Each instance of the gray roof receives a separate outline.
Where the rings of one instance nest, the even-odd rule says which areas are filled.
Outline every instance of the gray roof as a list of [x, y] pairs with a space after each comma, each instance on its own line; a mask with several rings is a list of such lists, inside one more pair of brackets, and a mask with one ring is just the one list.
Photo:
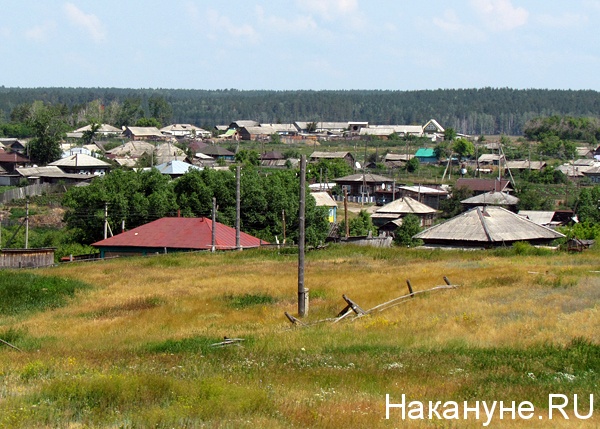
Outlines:
[[67, 167], [71, 168], [75, 167], [88, 168], [105, 168], [110, 167], [110, 164], [105, 162], [101, 160], [88, 155], [82, 154], [75, 154], [70, 156], [56, 161], [48, 164], [49, 166]]
[[360, 174], [355, 174], [347, 176], [340, 178], [334, 179], [334, 182], [352, 182], [381, 183], [393, 183], [393, 179], [379, 175], [367, 173], [366, 174], [358, 173]]
[[414, 154], [395, 154], [389, 153], [384, 156], [383, 162], [392, 161], [406, 161], [411, 159], [414, 158]]
[[310, 195], [312, 195], [316, 201], [316, 205], [319, 206], [333, 207], [337, 207], [337, 204], [335, 200], [326, 192], [311, 192]]
[[196, 170], [202, 170], [203, 168], [182, 161], [176, 160], [172, 160], [174, 161], [169, 161], [158, 165], [154, 167], [158, 170], [163, 174], [174, 175], [182, 175], [186, 173], [191, 169]]
[[520, 161], [506, 161], [506, 167], [510, 169], [521, 170], [525, 170], [529, 169], [534, 170], [540, 170], [546, 166], [546, 162], [542, 161], [533, 161], [524, 160]]
[[413, 237], [426, 241], [449, 244], [460, 242], [464, 242], [476, 244], [509, 243], [520, 241], [550, 241], [565, 236], [549, 228], [544, 227], [501, 207], [490, 206], [488, 207], [476, 207], [447, 221], [429, 228]]
[[399, 189], [404, 190], [406, 190], [414, 193], [418, 193], [426, 195], [441, 195], [439, 196], [445, 195], [443, 196], [448, 195], [448, 192], [445, 190], [434, 188], [423, 186], [400, 186]]
[[340, 151], [336, 152], [328, 152], [316, 151], [311, 154], [309, 158], [312, 159], [335, 159], [337, 158], [342, 159], [349, 155], [352, 156], [350, 152], [344, 152]]
[[387, 204], [379, 208], [375, 211], [375, 214], [396, 214], [400, 215], [411, 214], [432, 214], [437, 213], [437, 210], [412, 198], [408, 197], [403, 197]]
[[479, 205], [515, 205], [519, 203], [519, 198], [503, 192], [493, 192], [493, 191], [471, 197], [461, 201], [462, 204]]
[[[122, 130], [108, 124], [100, 124], [100, 127], [98, 128], [96, 132], [100, 134], [121, 134]], [[91, 124], [77, 129], [72, 132], [75, 133], [82, 133], [86, 131], [90, 131], [91, 129]]]
[[518, 215], [522, 216], [539, 225], [550, 225], [555, 214], [555, 211], [541, 211], [519, 210]]
[[130, 131], [132, 135], [142, 137], [163, 137], [163, 135], [158, 128], [154, 127], [127, 127], [128, 128], [126, 129]]
[[35, 177], [58, 178], [68, 178], [80, 180], [88, 180], [92, 177], [75, 173], [66, 173], [62, 171], [59, 167], [55, 166], [44, 166], [40, 167], [30, 167], [16, 168], [17, 173], [24, 177]]
[[131, 141], [107, 151], [107, 153], [122, 157], [126, 155], [129, 155], [133, 157], [138, 157], [146, 153], [150, 154], [155, 150], [155, 145], [147, 142], [139, 141]]

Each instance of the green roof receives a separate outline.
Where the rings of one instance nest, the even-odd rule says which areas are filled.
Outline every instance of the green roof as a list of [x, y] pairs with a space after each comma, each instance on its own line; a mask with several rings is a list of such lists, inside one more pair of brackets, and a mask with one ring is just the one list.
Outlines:
[[418, 149], [415, 155], [415, 157], [431, 158], [435, 158], [436, 157], [434, 149], [428, 148], [421, 148], [419, 149]]

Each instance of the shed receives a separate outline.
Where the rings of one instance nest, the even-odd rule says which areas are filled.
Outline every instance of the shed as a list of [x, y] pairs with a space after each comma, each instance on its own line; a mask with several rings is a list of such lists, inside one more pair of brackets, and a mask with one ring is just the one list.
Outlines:
[[419, 159], [419, 162], [424, 163], [434, 163], [438, 162], [438, 159], [435, 153], [435, 150], [431, 148], [419, 148], [415, 154], [415, 157]]
[[316, 202], [316, 206], [324, 207], [328, 207], [328, 221], [331, 223], [335, 223], [337, 220], [337, 203], [331, 196], [328, 192], [311, 192], [311, 194], [314, 198]]
[[[213, 224], [210, 218], [197, 218], [165, 217], [109, 238], [93, 243], [92, 246], [98, 248], [102, 258], [123, 255], [147, 255], [151, 254], [206, 250], [210, 250], [212, 246], [212, 240]], [[215, 224], [216, 250], [232, 250], [236, 248], [236, 229], [217, 222]], [[269, 243], [240, 231], [240, 244], [242, 248], [255, 248]]]

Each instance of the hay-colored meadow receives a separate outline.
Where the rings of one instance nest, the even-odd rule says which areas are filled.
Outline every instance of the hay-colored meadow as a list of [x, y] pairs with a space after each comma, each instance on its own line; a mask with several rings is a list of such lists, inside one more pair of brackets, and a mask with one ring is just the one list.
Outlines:
[[[459, 287], [420, 294], [384, 311], [305, 327], [292, 326], [283, 313], [297, 313], [297, 254], [275, 250], [167, 255], [70, 264], [32, 272], [36, 275], [74, 279], [88, 284], [59, 308], [0, 315], [0, 336], [23, 351], [0, 345], [0, 427], [21, 428], [85, 427], [114, 428], [176, 427], [263, 428], [315, 427], [321, 428], [482, 427], [486, 416], [446, 419], [402, 420], [399, 410], [392, 408], [386, 421], [386, 393], [397, 403], [403, 393], [413, 401], [469, 401], [531, 401], [537, 410], [532, 420], [495, 415], [489, 427], [596, 427], [600, 418], [578, 419], [569, 403], [569, 421], [556, 412], [551, 423], [548, 419], [548, 394], [579, 395], [579, 414], [586, 414], [590, 394], [597, 394], [600, 369], [600, 313], [600, 253], [594, 250], [581, 254], [474, 251], [469, 252], [408, 249], [380, 249], [335, 246], [307, 253], [305, 285], [310, 291], [309, 315], [302, 321], [308, 324], [337, 315], [345, 306], [344, 293], [366, 310], [407, 293], [407, 278], [417, 292], [444, 284], [443, 275]], [[225, 337], [245, 339], [237, 346], [211, 347]]]

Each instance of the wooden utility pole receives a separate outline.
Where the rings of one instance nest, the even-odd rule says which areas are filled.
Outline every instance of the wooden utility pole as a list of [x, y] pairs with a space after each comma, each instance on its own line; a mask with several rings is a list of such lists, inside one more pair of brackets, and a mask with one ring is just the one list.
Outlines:
[[211, 248], [211, 252], [215, 252], [216, 250], [216, 199], [217, 198], [213, 197], [212, 204], [212, 229]]
[[108, 237], [108, 203], [105, 203], [104, 216], [104, 239], [107, 239]]
[[305, 247], [305, 211], [306, 189], [306, 155], [302, 155], [300, 163], [300, 191], [299, 214], [299, 231], [298, 254], [298, 315], [303, 318], [306, 314], [306, 292], [304, 284]]
[[241, 250], [240, 232], [241, 226], [241, 219], [240, 221], [241, 213], [241, 167], [238, 165], [236, 168], [236, 249]]
[[345, 236], [347, 240], [349, 236], [348, 211], [348, 196], [347, 189], [344, 189], [344, 214], [345, 232]]
[[28, 249], [28, 245], [29, 227], [29, 200], [27, 197], [26, 202], [26, 207], [25, 226], [25, 249]]
[[284, 246], [286, 242], [286, 224], [285, 211], [286, 210], [282, 209], [282, 225], [283, 241]]

